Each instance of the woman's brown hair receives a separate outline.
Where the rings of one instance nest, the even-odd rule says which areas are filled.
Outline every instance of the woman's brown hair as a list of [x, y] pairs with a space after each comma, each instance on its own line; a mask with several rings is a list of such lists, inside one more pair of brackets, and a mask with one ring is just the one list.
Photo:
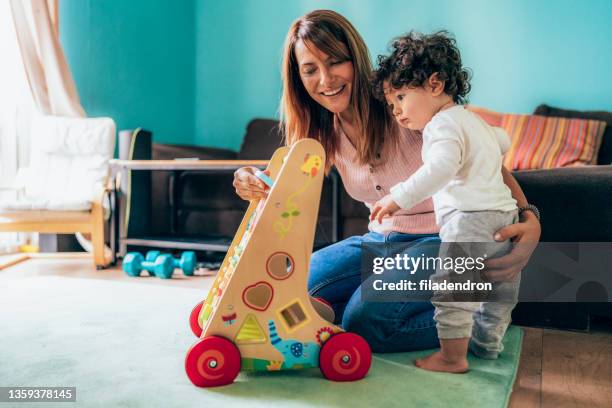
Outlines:
[[326, 172], [331, 168], [333, 158], [337, 148], [337, 141], [334, 130], [334, 114], [323, 107], [310, 97], [301, 80], [298, 63], [294, 51], [296, 42], [302, 40], [307, 46], [312, 45], [329, 56], [342, 60], [349, 60], [353, 63], [354, 75], [352, 87], [351, 106], [354, 111], [358, 134], [355, 142], [360, 164], [372, 163], [379, 152], [385, 139], [389, 141], [395, 132], [391, 132], [393, 121], [384, 103], [374, 98], [370, 84], [372, 65], [368, 50], [362, 38], [349, 21], [338, 13], [328, 10], [315, 10], [299, 18], [292, 24], [286, 37], [283, 55], [282, 71], [283, 89], [280, 108], [286, 142], [290, 145], [303, 138], [312, 138], [317, 140], [323, 145], [327, 158]]

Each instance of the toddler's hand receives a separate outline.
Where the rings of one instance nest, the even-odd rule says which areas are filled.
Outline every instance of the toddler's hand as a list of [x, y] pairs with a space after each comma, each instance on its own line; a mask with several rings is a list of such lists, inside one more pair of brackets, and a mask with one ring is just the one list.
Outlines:
[[387, 195], [373, 205], [371, 212], [370, 221], [377, 219], [379, 224], [383, 222], [382, 221], [383, 217], [392, 215], [396, 212], [402, 208], [392, 199], [391, 195]]

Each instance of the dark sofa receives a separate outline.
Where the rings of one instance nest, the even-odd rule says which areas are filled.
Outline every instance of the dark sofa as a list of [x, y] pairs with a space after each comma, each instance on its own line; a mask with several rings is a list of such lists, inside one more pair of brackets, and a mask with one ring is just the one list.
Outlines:
[[[517, 171], [513, 173], [529, 201], [538, 206], [542, 213], [542, 229], [541, 242], [612, 242], [612, 112], [598, 111], [576, 111], [557, 108], [543, 104], [537, 107], [533, 114], [545, 116], [602, 120], [607, 124], [595, 166], [524, 171]], [[588, 330], [592, 315], [612, 317], [612, 303], [544, 303], [538, 304], [520, 303], [513, 312], [513, 320], [520, 324], [582, 330]]]
[[[153, 187], [153, 197], [167, 197], [167, 200], [153, 200], [154, 235], [177, 235], [183, 237], [196, 237], [203, 234], [232, 238], [249, 204], [236, 195], [232, 184], [234, 171], [225, 171], [214, 174], [207, 174], [195, 171], [165, 172], [154, 172]], [[226, 160], [255, 160], [268, 159], [282, 143], [277, 121], [266, 119], [255, 119], [249, 123], [241, 148], [238, 152], [232, 150], [189, 146], [154, 144], [152, 156], [153, 160], [165, 160], [177, 158], [190, 158]], [[316, 232], [315, 247], [322, 247], [338, 240], [337, 230], [332, 224], [334, 182], [340, 179], [333, 175], [324, 181]]]
[[[593, 119], [606, 120], [608, 124], [596, 166], [520, 171], [513, 173], [531, 203], [539, 207], [542, 214], [542, 241], [561, 242], [596, 241], [603, 242], [612, 241], [612, 137], [612, 113], [566, 111], [542, 105], [534, 113], [550, 116], [581, 117]], [[187, 171], [179, 174], [159, 174], [153, 184], [155, 197], [169, 197], [168, 204], [155, 199], [157, 208], [153, 209], [159, 228], [171, 228], [175, 235], [197, 235], [204, 231], [231, 237], [237, 228], [248, 203], [240, 199], [235, 193], [232, 184], [233, 172], [210, 175]], [[276, 120], [256, 119], [249, 123], [240, 151], [183, 146], [153, 145], [153, 159], [168, 159], [178, 157], [199, 157], [203, 159], [267, 159], [282, 142]], [[350, 236], [367, 232], [368, 210], [363, 204], [352, 199], [339, 182], [337, 226], [332, 225], [332, 214], [334, 207], [334, 186], [330, 177], [324, 181], [315, 246], [320, 247]], [[612, 304], [525, 304], [519, 304], [514, 313], [514, 321], [520, 324], [577, 329], [587, 329], [591, 312], [612, 316]], [[161, 221], [168, 212], [172, 214], [169, 221]]]

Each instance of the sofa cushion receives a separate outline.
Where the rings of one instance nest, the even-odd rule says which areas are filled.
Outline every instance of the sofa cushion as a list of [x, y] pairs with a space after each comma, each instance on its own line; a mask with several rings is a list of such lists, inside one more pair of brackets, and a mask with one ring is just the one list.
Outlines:
[[612, 112], [600, 111], [582, 111], [561, 109], [544, 104], [538, 106], [534, 112], [537, 115], [558, 117], [597, 120], [605, 121], [607, 125], [603, 135], [602, 142], [597, 159], [597, 164], [612, 164]]
[[488, 124], [495, 127], [500, 127], [503, 119], [504, 114], [499, 112], [494, 111], [484, 108], [472, 105], [466, 105], [467, 109], [477, 114]]
[[546, 242], [605, 242], [612, 241], [612, 213], [609, 209], [612, 189], [612, 166], [583, 166], [583, 167], [520, 171], [512, 172], [529, 201], [537, 206], [541, 212], [542, 235], [539, 241]]
[[515, 170], [522, 169], [545, 169], [581, 165], [596, 164], [597, 157], [606, 125], [605, 122], [592, 120], [548, 117], [533, 115], [524, 115], [506, 114], [503, 118], [501, 125], [508, 133], [512, 141], [510, 149], [505, 156], [504, 163], [507, 168]]
[[246, 133], [244, 138], [237, 158], [240, 160], [265, 160], [269, 159], [277, 148], [283, 145], [282, 135], [278, 121], [270, 119], [254, 119], [247, 125]]

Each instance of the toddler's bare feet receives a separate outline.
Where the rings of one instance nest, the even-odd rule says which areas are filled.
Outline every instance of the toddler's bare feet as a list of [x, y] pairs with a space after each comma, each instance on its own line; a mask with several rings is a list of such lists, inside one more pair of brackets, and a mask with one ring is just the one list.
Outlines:
[[420, 368], [430, 371], [453, 373], [464, 373], [468, 371], [467, 353], [469, 338], [459, 338], [455, 339], [440, 339], [440, 351], [434, 353], [421, 359], [415, 360], [415, 365]]
[[428, 356], [415, 361], [415, 365], [420, 368], [430, 371], [453, 373], [465, 373], [469, 370], [468, 362], [466, 357], [452, 360], [446, 360], [440, 351], [439, 351]]

